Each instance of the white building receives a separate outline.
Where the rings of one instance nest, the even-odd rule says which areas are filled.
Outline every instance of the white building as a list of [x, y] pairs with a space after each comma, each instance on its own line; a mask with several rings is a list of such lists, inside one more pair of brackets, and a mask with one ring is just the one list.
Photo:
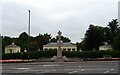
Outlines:
[[105, 45], [98, 47], [101, 49], [99, 50], [104, 50], [104, 51], [108, 50], [112, 50], [112, 46], [108, 44], [105, 44]]
[[[64, 51], [77, 51], [77, 46], [72, 44], [69, 42], [65, 42], [61, 43], [61, 49]], [[43, 50], [58, 50], [58, 43], [54, 42], [44, 45], [43, 46]]]
[[17, 53], [21, 52], [20, 49], [21, 48], [13, 43], [7, 46], [5, 46], [5, 53]]

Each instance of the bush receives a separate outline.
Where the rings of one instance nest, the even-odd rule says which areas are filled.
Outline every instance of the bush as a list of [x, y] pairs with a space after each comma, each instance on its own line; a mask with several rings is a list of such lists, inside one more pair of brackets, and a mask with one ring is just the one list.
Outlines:
[[[67, 57], [72, 57], [87, 58], [101, 58], [105, 55], [111, 55], [113, 57], [120, 57], [120, 51], [81, 51], [83, 52], [78, 51], [74, 51], [70, 52], [66, 51], [63, 51], [63, 57], [65, 55]], [[58, 53], [56, 52], [58, 51], [51, 50], [47, 50], [49, 51], [38, 51], [30, 52], [29, 54], [29, 58], [32, 59], [37, 59], [41, 57], [51, 57], [51, 58]], [[28, 57], [28, 53], [7, 53], [9, 54], [4, 54], [2, 55], [2, 59], [27, 59]]]
[[2, 54], [2, 59], [20, 59], [20, 53], [9, 53], [7, 54]]

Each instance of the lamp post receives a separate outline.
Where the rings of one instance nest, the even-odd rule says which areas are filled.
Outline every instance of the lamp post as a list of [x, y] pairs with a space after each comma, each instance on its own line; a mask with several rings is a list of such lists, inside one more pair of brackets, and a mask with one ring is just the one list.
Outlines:
[[28, 19], [29, 17], [28, 24], [28, 63], [29, 61], [29, 55], [30, 43], [30, 10], [28, 10], [29, 14]]

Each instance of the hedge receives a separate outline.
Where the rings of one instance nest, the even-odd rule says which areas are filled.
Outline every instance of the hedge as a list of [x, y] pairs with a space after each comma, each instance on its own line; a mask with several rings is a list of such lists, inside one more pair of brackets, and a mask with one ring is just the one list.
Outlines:
[[[105, 55], [110, 55], [115, 58], [116, 57], [120, 57], [120, 51], [81, 51], [83, 52], [78, 51], [74, 51], [70, 52], [66, 51], [63, 51], [63, 57], [65, 55], [67, 57], [72, 57], [87, 58], [101, 58]], [[38, 51], [30, 52], [29, 54], [29, 58], [32, 59], [37, 59], [41, 57], [54, 57], [52, 56], [56, 55], [57, 51], [50, 50], [48, 51]], [[6, 54], [2, 54], [2, 59], [27, 59], [28, 57], [28, 53], [10, 53]]]

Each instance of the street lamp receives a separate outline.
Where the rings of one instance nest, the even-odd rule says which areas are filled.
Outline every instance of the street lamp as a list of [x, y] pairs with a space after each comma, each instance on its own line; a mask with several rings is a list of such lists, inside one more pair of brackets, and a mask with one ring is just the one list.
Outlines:
[[29, 55], [30, 43], [30, 10], [28, 10], [29, 14], [28, 19], [29, 17], [28, 24], [28, 62], [29, 60]]

